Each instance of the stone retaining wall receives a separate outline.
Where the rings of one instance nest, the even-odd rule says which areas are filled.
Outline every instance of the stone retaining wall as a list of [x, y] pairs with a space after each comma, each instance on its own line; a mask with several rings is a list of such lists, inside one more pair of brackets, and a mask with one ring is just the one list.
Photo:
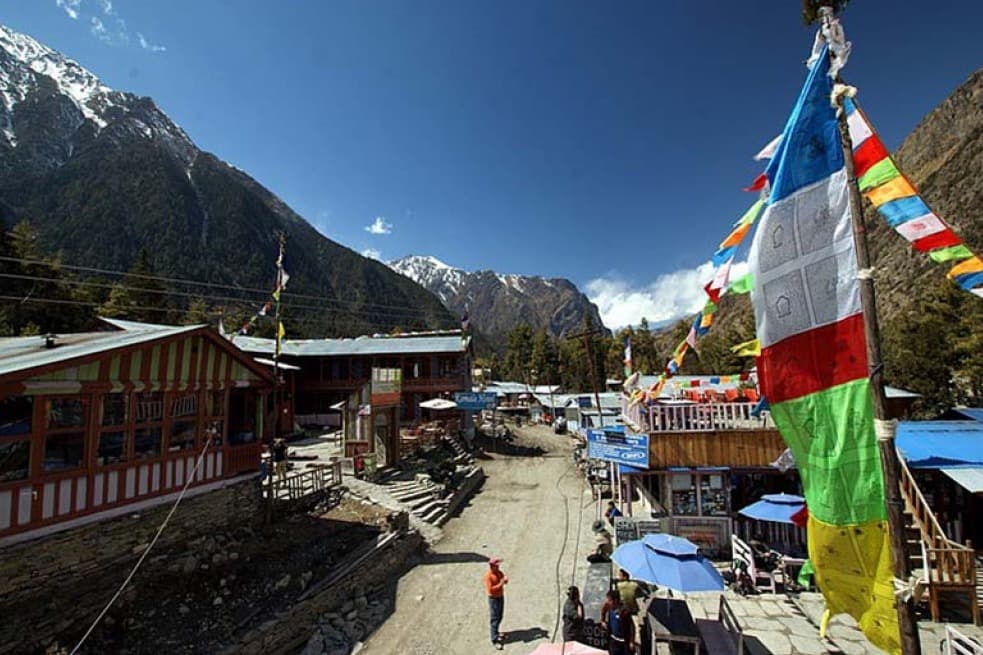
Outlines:
[[[35, 652], [62, 633], [83, 630], [109, 600], [151, 540], [173, 505], [174, 501], [24, 542], [0, 549], [0, 630], [0, 655], [22, 652]], [[238, 482], [183, 500], [145, 563], [159, 569], [172, 552], [185, 552], [188, 542], [220, 532], [255, 528], [261, 525], [264, 517], [263, 504], [257, 479], [251, 476]]]
[[267, 620], [248, 632], [236, 643], [223, 651], [221, 655], [281, 655], [293, 654], [302, 648], [317, 629], [323, 615], [333, 611], [339, 611], [354, 618], [359, 610], [359, 600], [364, 605], [366, 590], [386, 585], [417, 564], [425, 542], [419, 532], [411, 531], [400, 534], [364, 561], [341, 580], [295, 604], [276, 616]]

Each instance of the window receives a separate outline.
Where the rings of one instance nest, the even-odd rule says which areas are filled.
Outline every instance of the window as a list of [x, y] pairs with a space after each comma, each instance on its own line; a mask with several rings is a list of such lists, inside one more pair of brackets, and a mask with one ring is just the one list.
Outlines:
[[126, 445], [127, 440], [125, 431], [104, 431], [100, 433], [97, 455], [97, 463], [100, 465], [111, 465], [126, 461]]
[[[171, 408], [170, 417], [193, 417], [197, 416], [198, 408], [198, 393], [176, 395], [172, 396], [171, 401]], [[210, 392], [214, 396], [217, 392]]]
[[30, 438], [32, 430], [33, 398], [29, 396], [9, 396], [0, 400], [0, 483], [25, 479], [30, 476]]
[[80, 468], [85, 462], [85, 430], [87, 411], [87, 404], [81, 397], [75, 396], [45, 398], [45, 417], [43, 470], [48, 472]]
[[51, 398], [47, 400], [47, 419], [46, 426], [50, 429], [55, 429], [75, 427], [83, 427], [85, 423], [85, 408], [82, 399], [78, 397], [65, 397], [63, 398]]
[[182, 450], [192, 450], [195, 448], [196, 424], [196, 420], [177, 420], [171, 423], [168, 447], [168, 452], [174, 452]]
[[30, 439], [11, 441], [0, 441], [0, 483], [26, 479], [30, 472]]
[[82, 467], [84, 459], [84, 431], [74, 431], [72, 432], [60, 432], [46, 435], [45, 445], [44, 471], [58, 471]]
[[697, 488], [695, 482], [695, 476], [688, 473], [673, 473], [670, 478], [671, 486], [673, 515], [687, 515], [696, 516], [698, 512], [697, 497]]
[[129, 419], [129, 395], [122, 393], [110, 393], [101, 395], [100, 404], [100, 428], [96, 458], [97, 464], [101, 466], [120, 463], [128, 460], [128, 450], [127, 427]]
[[33, 404], [33, 398], [29, 396], [10, 396], [0, 400], [0, 437], [18, 435], [30, 435], [32, 426]]
[[161, 452], [161, 443], [162, 429], [159, 427], [145, 427], [136, 429], [134, 437], [134, 451], [136, 459], [146, 459], [159, 456]]
[[135, 394], [135, 406], [136, 410], [135, 421], [138, 424], [152, 423], [162, 421], [163, 417], [163, 394], [159, 392], [146, 392]]
[[112, 393], [102, 395], [102, 408], [100, 426], [122, 426], [126, 425], [128, 418], [127, 412], [128, 402], [128, 395], [121, 393]]
[[728, 506], [727, 497], [729, 494], [724, 488], [724, 476], [720, 474], [705, 474], [701, 476], [700, 485], [700, 494], [701, 516], [724, 516], [728, 515]]

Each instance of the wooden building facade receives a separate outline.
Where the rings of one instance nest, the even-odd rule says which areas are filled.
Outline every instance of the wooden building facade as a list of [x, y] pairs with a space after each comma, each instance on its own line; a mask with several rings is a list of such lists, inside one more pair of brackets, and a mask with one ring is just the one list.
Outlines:
[[[191, 479], [196, 487], [259, 469], [266, 401], [273, 386], [272, 374], [208, 327], [180, 327], [131, 324], [129, 329], [57, 336], [0, 339], [0, 538], [117, 510], [129, 504], [162, 498], [177, 492]], [[197, 473], [193, 475], [199, 456], [201, 460]]]

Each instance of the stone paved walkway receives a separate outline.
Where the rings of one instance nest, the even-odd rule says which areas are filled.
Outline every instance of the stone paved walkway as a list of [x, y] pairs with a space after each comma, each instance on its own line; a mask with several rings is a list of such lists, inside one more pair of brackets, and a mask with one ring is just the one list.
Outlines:
[[[744, 597], [727, 590], [726, 597], [747, 636], [746, 651], [751, 655], [821, 655], [826, 653], [852, 655], [884, 653], [866, 641], [853, 619], [845, 615], [836, 616], [830, 622], [826, 639], [819, 639], [818, 626], [825, 606], [821, 595], [817, 593], [783, 594], [764, 594]], [[716, 618], [719, 601], [717, 593], [691, 593], [684, 596], [694, 618]], [[944, 637], [945, 624], [920, 620], [919, 627], [923, 655], [939, 654], [939, 644]], [[983, 627], [965, 623], [953, 623], [954, 627], [965, 635], [983, 640]], [[667, 645], [659, 643], [659, 653], [669, 653]]]

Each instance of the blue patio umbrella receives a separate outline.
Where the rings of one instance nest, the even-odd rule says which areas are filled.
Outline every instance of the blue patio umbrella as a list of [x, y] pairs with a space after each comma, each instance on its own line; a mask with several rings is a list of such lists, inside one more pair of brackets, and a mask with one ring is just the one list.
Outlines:
[[711, 591], [722, 591], [725, 587], [724, 581], [710, 562], [700, 554], [697, 545], [684, 538], [665, 534], [647, 534], [642, 539], [623, 544], [616, 549], [612, 555], [612, 559], [633, 578], [680, 592]]
[[765, 495], [758, 501], [744, 508], [739, 510], [739, 514], [755, 520], [793, 524], [792, 516], [801, 511], [805, 503], [803, 496], [782, 493]]

